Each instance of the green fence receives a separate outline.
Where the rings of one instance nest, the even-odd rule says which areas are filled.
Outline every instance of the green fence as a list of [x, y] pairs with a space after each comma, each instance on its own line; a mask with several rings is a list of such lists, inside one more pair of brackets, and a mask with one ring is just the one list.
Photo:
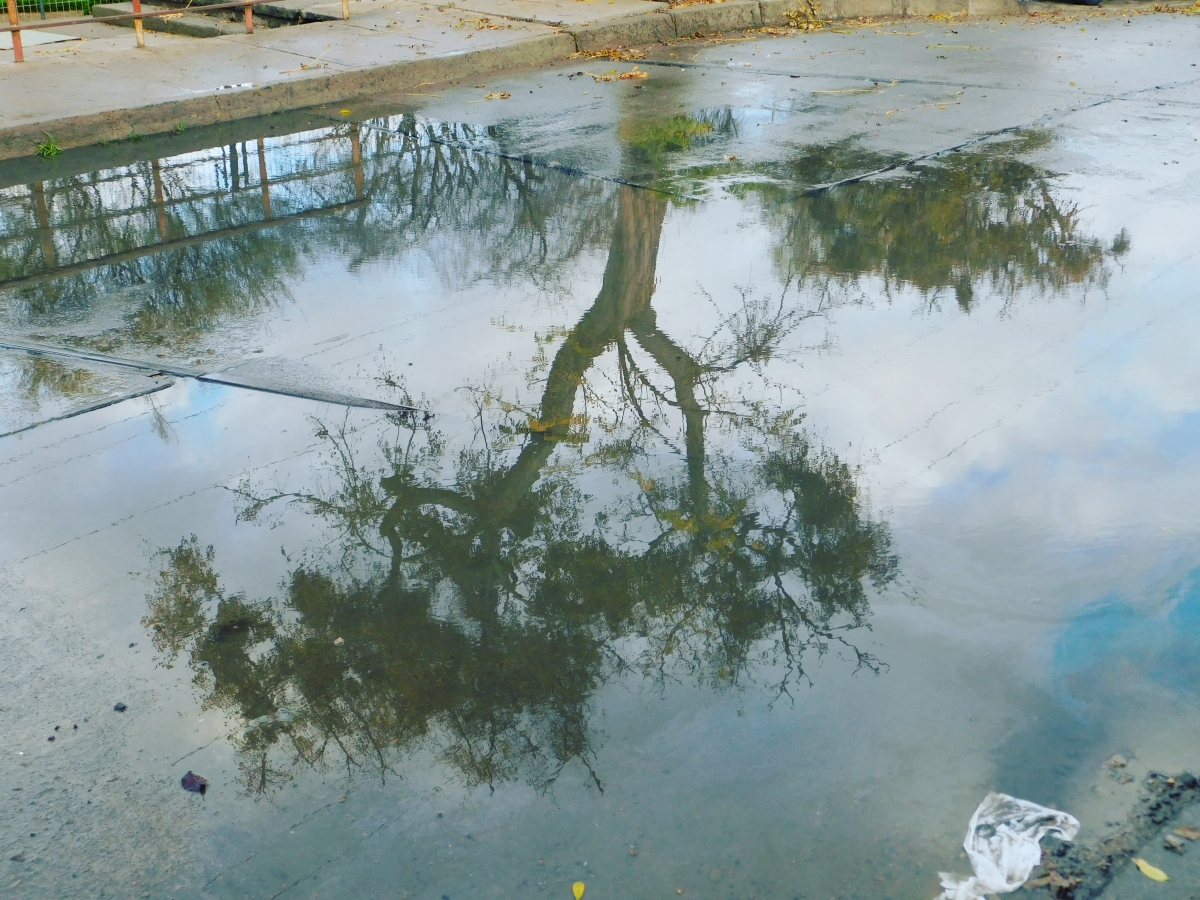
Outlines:
[[17, 0], [18, 12], [23, 14], [28, 13], [40, 13], [43, 17], [48, 13], [56, 13], [69, 12], [78, 15], [86, 15], [90, 14], [92, 7], [97, 0]]

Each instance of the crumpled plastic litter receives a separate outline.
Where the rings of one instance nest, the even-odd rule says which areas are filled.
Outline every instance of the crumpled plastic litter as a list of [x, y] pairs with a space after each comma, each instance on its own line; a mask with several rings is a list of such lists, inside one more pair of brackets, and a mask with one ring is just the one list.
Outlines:
[[1041, 859], [1040, 840], [1048, 834], [1053, 834], [1068, 843], [1074, 839], [1080, 826], [1078, 820], [1066, 813], [1000, 793], [990, 792], [971, 816], [963, 846], [971, 862], [975, 875], [963, 879], [948, 873], [938, 873], [944, 890], [937, 900], [978, 900], [988, 894], [1000, 894], [1014, 891], [1025, 883]]

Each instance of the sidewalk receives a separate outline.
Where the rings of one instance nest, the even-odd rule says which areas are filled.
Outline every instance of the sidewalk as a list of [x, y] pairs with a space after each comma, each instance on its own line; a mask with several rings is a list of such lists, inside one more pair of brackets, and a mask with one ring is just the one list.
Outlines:
[[[580, 51], [644, 45], [700, 34], [739, 32], [758, 27], [787, 25], [801, 0], [745, 0], [674, 7], [652, 0], [470, 0], [439, 6], [414, 0], [350, 0], [350, 20], [321, 21], [202, 39], [147, 32], [145, 49], [137, 50], [131, 29], [97, 23], [60, 29], [85, 40], [32, 47], [24, 64], [0, 60], [6, 91], [0, 114], [0, 160], [29, 155], [48, 133], [63, 149], [201, 125], [206, 125], [368, 95], [419, 93], [423, 87], [512, 68], [543, 65]], [[827, 18], [937, 14], [997, 15], [1021, 12], [1022, 0], [832, 0], [820, 6]], [[302, 0], [278, 5], [302, 7], [308, 15], [340, 15], [340, 0]]]

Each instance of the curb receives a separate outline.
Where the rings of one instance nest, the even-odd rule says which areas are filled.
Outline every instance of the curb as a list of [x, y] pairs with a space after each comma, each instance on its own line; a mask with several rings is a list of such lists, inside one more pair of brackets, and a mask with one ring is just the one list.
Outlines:
[[[313, 76], [254, 89], [23, 124], [0, 129], [0, 161], [30, 156], [46, 133], [52, 133], [59, 146], [66, 149], [125, 139], [132, 133], [149, 136], [171, 132], [179, 121], [197, 127], [408, 90], [419, 84], [435, 84], [492, 74], [501, 70], [544, 66], [561, 61], [578, 52], [643, 46], [690, 36], [742, 32], [756, 27], [787, 25], [800, 6], [799, 0], [732, 0], [643, 13], [608, 23], [565, 29], [556, 34], [535, 36], [515, 44], [429, 59], [411, 60], [347, 72]], [[977, 17], [1011, 15], [1024, 12], [1024, 0], [826, 0], [821, 12], [829, 20], [887, 16], [922, 16], [944, 13]]]

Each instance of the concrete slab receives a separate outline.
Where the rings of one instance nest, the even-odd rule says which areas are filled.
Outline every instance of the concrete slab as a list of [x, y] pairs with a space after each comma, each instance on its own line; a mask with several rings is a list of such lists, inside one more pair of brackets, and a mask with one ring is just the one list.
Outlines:
[[168, 377], [151, 378], [106, 366], [82, 362], [74, 363], [0, 349], [0, 437], [10, 436], [47, 424], [98, 411], [113, 405], [152, 395], [173, 385], [175, 381]]
[[[0, 453], [0, 859], [5, 897], [161, 896], [562, 897], [581, 879], [592, 897], [933, 897], [939, 870], [963, 871], [962, 829], [986, 790], [1003, 789], [1080, 814], [1089, 840], [1133, 798], [1101, 763], [1116, 750], [1165, 772], [1197, 767], [1195, 513], [1200, 487], [1195, 228], [1200, 118], [1188, 80], [1194, 20], [1162, 17], [1029, 27], [931, 22], [665, 46], [636, 62], [648, 79], [604, 80], [635, 62], [585, 59], [364, 99], [0, 165], [0, 331], [313, 391], [307, 401], [182, 380], [161, 393], [6, 437]], [[683, 596], [684, 620], [716, 621], [717, 666], [681, 665], [667, 682], [628, 666], [677, 579], [725, 554], [714, 540], [666, 571], [643, 553], [686, 541], [696, 525], [675, 507], [706, 472], [733, 522], [775, 515], [794, 490], [811, 495], [818, 584], [861, 584], [836, 551], [844, 534], [901, 565], [894, 589], [862, 594], [879, 676], [832, 652], [805, 669], [814, 685], [781, 702], [772, 639], [752, 640], [751, 683], [729, 683], [728, 605], [759, 615], [764, 578], [728, 577], [714, 606]], [[484, 708], [487, 736], [518, 720], [496, 759], [526, 752], [541, 693], [581, 669], [571, 735], [600, 735], [546, 793], [524, 768], [490, 792], [443, 721]], [[421, 398], [435, 414], [422, 426], [318, 400], [317, 391]], [[351, 767], [295, 752], [318, 745], [292, 721], [376, 748]], [[557, 637], [585, 615], [571, 666], [522, 642], [549, 616]], [[635, 615], [590, 598], [629, 571], [650, 582]], [[820, 194], [808, 188], [971, 141], [962, 151]], [[496, 670], [473, 668], [496, 634], [519, 643]], [[566, 396], [571, 432], [540, 419], [542, 404]], [[678, 411], [694, 372], [706, 405], [688, 421]], [[463, 31], [417, 7], [405, 27]], [[211, 780], [204, 800], [179, 787], [189, 768]], [[320, 52], [320, 38], [275, 54], [271, 64]], [[514, 625], [486, 602], [513, 587]], [[220, 42], [256, 58], [253, 42]]]
[[654, 0], [461, 0], [439, 7], [447, 13], [456, 9], [517, 20], [532, 21], [555, 25], [584, 26], [596, 21], [611, 21], [635, 16], [639, 17], [669, 9], [668, 4]]
[[[233, 21], [234, 17], [227, 14], [223, 17], [213, 14], [207, 15], [179, 12], [166, 16], [144, 19], [145, 31], [166, 33], [195, 38], [215, 37], [224, 34], [234, 34], [244, 30], [244, 24]], [[92, 14], [97, 19], [128, 15], [134, 11], [132, 2], [93, 5]], [[110, 24], [129, 29], [134, 29], [134, 19], [121, 19]], [[174, 7], [142, 5], [144, 11], [171, 11]]]
[[[62, 33], [57, 33], [45, 30], [27, 32], [23, 37], [23, 46], [30, 47], [35, 47], [58, 43], [74, 41], [80, 39], [74, 35]], [[12, 51], [13, 47], [12, 36], [11, 32], [5, 32], [0, 35], [0, 50]]]

